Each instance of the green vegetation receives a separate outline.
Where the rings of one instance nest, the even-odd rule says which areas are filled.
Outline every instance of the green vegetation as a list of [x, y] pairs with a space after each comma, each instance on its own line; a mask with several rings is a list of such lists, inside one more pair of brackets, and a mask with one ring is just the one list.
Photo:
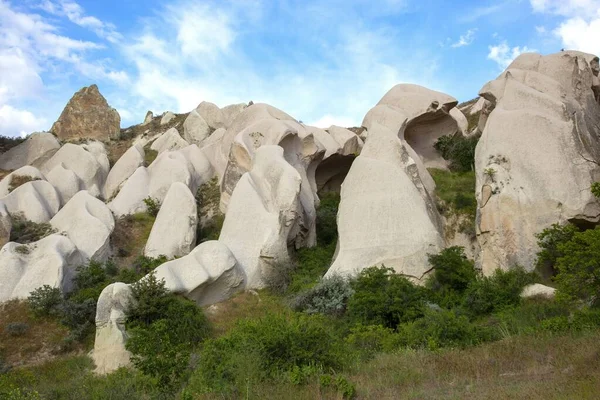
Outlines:
[[470, 171], [468, 172], [454, 172], [431, 168], [429, 171], [436, 184], [436, 194], [437, 198], [436, 205], [440, 213], [447, 217], [453, 217], [462, 218], [463, 222], [457, 227], [460, 232], [475, 234], [475, 222], [477, 206], [475, 195], [475, 173]]
[[148, 167], [149, 166], [151, 165], [154, 160], [158, 157], [158, 151], [151, 149], [151, 142], [144, 147], [144, 166]]
[[36, 242], [56, 232], [56, 230], [48, 223], [37, 223], [28, 220], [21, 214], [11, 215], [12, 219], [12, 228], [10, 234], [10, 241], [25, 244]]
[[13, 175], [11, 178], [10, 185], [9, 183], [8, 189], [9, 193], [13, 191], [26, 183], [34, 181], [41, 179], [39, 178], [26, 175]]
[[474, 171], [474, 163], [475, 149], [480, 136], [465, 137], [459, 134], [455, 134], [453, 135], [443, 136], [438, 139], [434, 145], [434, 147], [442, 156], [445, 160], [449, 161], [449, 167], [451, 171], [458, 172]]
[[198, 217], [197, 234], [197, 244], [210, 240], [217, 240], [220, 234], [224, 221], [225, 216], [220, 212], [220, 190], [217, 177], [216, 177], [200, 186], [195, 196], [196, 200]]
[[115, 220], [115, 227], [111, 236], [111, 246], [114, 250], [116, 258], [116, 263], [120, 265], [130, 265], [133, 261], [133, 259], [141, 255], [150, 233], [155, 220], [155, 217], [147, 213], [138, 213], [136, 214], [123, 216]]
[[468, 121], [468, 126], [467, 130], [470, 134], [474, 129], [478, 127], [481, 113], [481, 111], [478, 112], [473, 114], [470, 114], [466, 115], [467, 123]]
[[143, 201], [147, 208], [147, 212], [150, 216], [155, 217], [157, 216], [160, 210], [161, 204], [159, 200], [151, 197], [146, 197], [148, 198], [143, 199]]
[[3, 153], [8, 151], [14, 147], [20, 144], [26, 140], [26, 138], [16, 137], [14, 137], [0, 136], [0, 153]]

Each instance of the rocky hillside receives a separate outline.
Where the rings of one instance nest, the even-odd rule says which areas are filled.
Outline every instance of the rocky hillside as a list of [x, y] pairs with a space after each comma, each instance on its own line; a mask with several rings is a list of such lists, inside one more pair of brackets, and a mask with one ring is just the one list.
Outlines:
[[[368, 346], [377, 335], [407, 334], [395, 344], [441, 346], [448, 342], [428, 343], [409, 335], [402, 324], [448, 317], [470, 332], [450, 343], [460, 346], [492, 340], [482, 332], [481, 318], [501, 309], [497, 304], [479, 313], [477, 298], [504, 285], [517, 291], [510, 305], [520, 304], [519, 295], [554, 297], [554, 289], [537, 283], [530, 273], [536, 269], [547, 280], [561, 271], [548, 229], [568, 229], [566, 240], [593, 229], [600, 221], [600, 204], [592, 188], [600, 178], [600, 89], [598, 56], [569, 51], [545, 56], [529, 53], [521, 55], [495, 80], [484, 85], [476, 99], [459, 105], [452, 96], [412, 84], [396, 84], [366, 113], [360, 128], [333, 126], [323, 129], [303, 124], [285, 112], [267, 104], [235, 104], [221, 108], [206, 101], [187, 114], [148, 114], [141, 124], [121, 130], [120, 117], [93, 85], [74, 94], [50, 132], [32, 133], [23, 143], [7, 141], [0, 156], [0, 246], [0, 303], [21, 304], [27, 298], [33, 311], [62, 322], [81, 350], [95, 327], [91, 357], [96, 374], [107, 374], [132, 365], [182, 397], [221, 390], [212, 376], [191, 377], [188, 391], [179, 392], [190, 361], [190, 353], [160, 347], [158, 337], [172, 330], [180, 338], [195, 331], [194, 343], [203, 342], [204, 317], [192, 303], [178, 303], [181, 296], [204, 308], [211, 319], [221, 322], [239, 295], [294, 292], [297, 313], [322, 314], [322, 306], [308, 301], [319, 289], [340, 301], [336, 318], [348, 313], [350, 320], [372, 328], [362, 331], [339, 324], [346, 342]], [[322, 369], [343, 370], [342, 363], [329, 360], [331, 349], [322, 348], [314, 363], [292, 363], [292, 349], [278, 368], [300, 383], [316, 374], [340, 396], [354, 397], [352, 384]], [[223, 361], [221, 341], [200, 350], [199, 366], [206, 372]], [[389, 287], [398, 302], [375, 319], [379, 300], [360, 297]], [[446, 268], [455, 282], [464, 278], [464, 287], [448, 297], [440, 271]], [[167, 375], [164, 359], [148, 367], [151, 352], [179, 362]], [[188, 315], [191, 329], [181, 333], [167, 322]], [[250, 323], [238, 329], [258, 339], [264, 327]], [[299, 331], [326, 329], [294, 316]], [[287, 329], [288, 317], [270, 317], [272, 325]], [[550, 262], [539, 261], [544, 251], [554, 254]], [[412, 298], [424, 302], [412, 314]], [[276, 376], [265, 369], [257, 381]], [[288, 305], [276, 315], [291, 316]], [[436, 264], [435, 254], [450, 258]], [[588, 303], [600, 296], [592, 290]], [[152, 321], [167, 321], [161, 329]], [[378, 351], [392, 343], [379, 344]]]

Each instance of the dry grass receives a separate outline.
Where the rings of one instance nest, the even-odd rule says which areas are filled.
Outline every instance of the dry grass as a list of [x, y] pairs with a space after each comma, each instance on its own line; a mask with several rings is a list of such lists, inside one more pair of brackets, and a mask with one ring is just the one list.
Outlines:
[[39, 180], [39, 178], [26, 175], [13, 175], [11, 178], [10, 183], [8, 189], [9, 193], [13, 191], [26, 183], [34, 181]]
[[130, 266], [137, 257], [143, 254], [143, 250], [145, 246], [156, 218], [146, 213], [139, 213], [132, 215], [125, 216], [115, 220], [115, 228], [111, 237], [111, 245], [115, 252], [115, 261], [118, 266]]
[[[64, 338], [68, 333], [68, 329], [60, 325], [55, 319], [47, 318], [34, 318], [30, 313], [26, 301], [10, 301], [0, 305], [0, 354], [6, 364], [12, 367], [38, 365], [53, 359], [60, 353]], [[23, 323], [29, 327], [23, 333], [15, 336], [10, 333], [8, 326], [17, 323]], [[76, 348], [72, 351], [79, 352], [81, 348]]]

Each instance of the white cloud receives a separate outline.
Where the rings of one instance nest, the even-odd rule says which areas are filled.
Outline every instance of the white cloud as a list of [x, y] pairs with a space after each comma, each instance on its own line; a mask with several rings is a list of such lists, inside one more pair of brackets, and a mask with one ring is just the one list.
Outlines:
[[477, 29], [469, 29], [465, 34], [460, 36], [458, 41], [452, 44], [451, 47], [456, 48], [471, 45], [474, 40]]
[[569, 17], [590, 15], [594, 15], [600, 8], [600, 0], [530, 0], [530, 2], [534, 12], [547, 13]]
[[42, 130], [48, 128], [46, 119], [39, 117], [28, 111], [14, 108], [9, 105], [0, 105], [0, 135], [7, 136], [24, 136], [32, 132]]
[[544, 26], [536, 26], [535, 28], [537, 33], [540, 34], [545, 34], [547, 30], [546, 29]]
[[500, 68], [504, 69], [509, 66], [511, 62], [521, 54], [528, 52], [533, 52], [536, 50], [530, 49], [526, 46], [520, 47], [521, 46], [511, 47], [509, 46], [506, 41], [504, 41], [494, 46], [489, 46], [489, 52], [487, 58], [497, 63]]
[[307, 123], [307, 125], [313, 126], [321, 128], [326, 129], [333, 125], [344, 127], [352, 127], [358, 125], [356, 119], [350, 117], [344, 116], [335, 116], [327, 114], [317, 120]]

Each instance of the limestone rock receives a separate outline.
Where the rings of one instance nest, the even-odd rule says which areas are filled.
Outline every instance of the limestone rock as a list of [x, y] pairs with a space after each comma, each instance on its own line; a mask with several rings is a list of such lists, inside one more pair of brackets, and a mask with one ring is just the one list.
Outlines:
[[593, 69], [588, 60], [597, 60], [597, 57], [578, 52], [567, 51], [545, 56], [529, 53], [519, 56], [497, 79], [486, 84], [479, 94], [490, 102], [493, 108], [477, 147], [475, 160], [478, 208], [477, 230], [481, 251], [480, 261], [484, 274], [490, 274], [498, 268], [507, 269], [518, 264], [529, 270], [533, 269], [538, 250], [536, 234], [554, 223], [597, 223], [600, 219], [600, 205], [589, 189], [600, 173], [600, 106], [595, 100], [593, 89]]
[[165, 125], [172, 121], [176, 116], [175, 114], [169, 111], [168, 111], [163, 114], [163, 115], [160, 122], [161, 125]]
[[130, 285], [119, 282], [111, 284], [104, 289], [99, 297], [97, 305], [95, 323], [96, 321], [96, 333], [94, 347], [93, 351], [91, 355], [96, 367], [95, 372], [99, 374], [108, 374], [120, 368], [130, 366], [131, 353], [124, 347], [128, 337], [125, 329], [126, 313], [133, 299]]
[[0, 155], [0, 169], [7, 170], [15, 170], [27, 165], [39, 167], [41, 163], [50, 157], [60, 148], [60, 144], [52, 134], [45, 132], [34, 133], [27, 138], [27, 140], [4, 153]]
[[537, 284], [532, 284], [525, 287], [521, 293], [521, 298], [543, 297], [551, 299], [555, 297], [556, 289], [551, 287], [536, 283]]
[[12, 221], [5, 204], [0, 201], [0, 248], [10, 241], [10, 235], [12, 228]]
[[468, 122], [465, 116], [458, 108], [454, 107], [449, 111], [449, 115], [454, 119], [457, 125], [458, 130], [462, 135], [466, 135], [468, 132]]
[[32, 291], [44, 285], [48, 285], [54, 288], [58, 288], [65, 293], [72, 289], [72, 279], [76, 266], [81, 264], [80, 255], [75, 246], [69, 239], [61, 235], [53, 234], [35, 243], [24, 245], [12, 242], [5, 245], [0, 251], [0, 293], [0, 303], [14, 299], [26, 299]]
[[340, 204], [338, 214], [338, 229], [339, 237], [337, 255], [326, 276], [339, 275], [354, 276], [367, 267], [384, 265], [416, 280], [421, 280], [429, 269], [426, 255], [440, 251], [444, 244], [441, 233], [440, 219], [432, 199], [424, 185], [414, 162], [395, 133], [387, 128], [373, 123], [362, 152], [353, 163], [342, 187]]
[[353, 154], [358, 155], [363, 147], [363, 143], [361, 139], [355, 134], [347, 129], [334, 125], [327, 129], [329, 133], [334, 140], [338, 143], [341, 148], [341, 154], [346, 155]]
[[64, 168], [62, 164], [58, 164], [49, 172], [48, 172], [46, 177], [47, 181], [53, 185], [59, 196], [61, 206], [65, 205], [73, 196], [81, 190], [83, 185], [80, 179], [73, 171]]
[[92, 146], [78, 145], [68, 143], [63, 146], [47, 161], [40, 168], [43, 173], [46, 174], [59, 165], [66, 169], [73, 171], [81, 181], [81, 187], [89, 192], [92, 196], [97, 197], [101, 196], [108, 169], [108, 159], [104, 157], [96, 145]]
[[139, 167], [144, 165], [144, 161], [145, 153], [143, 147], [134, 145], [123, 154], [115, 164], [108, 174], [104, 187], [104, 199], [110, 199], [114, 196], [121, 186]]
[[102, 262], [106, 260], [110, 253], [110, 246], [109, 239], [115, 225], [114, 218], [110, 210], [103, 202], [92, 196], [86, 191], [80, 191], [50, 220], [50, 224], [60, 232], [65, 234], [75, 245], [85, 260], [91, 259]]
[[58, 211], [60, 207], [60, 199], [56, 190], [51, 184], [46, 181], [39, 180], [26, 183], [19, 187], [1, 200], [5, 204], [6, 208], [11, 215], [20, 214], [26, 219], [38, 223], [48, 222]]
[[[200, 103], [196, 109], [197, 112], [204, 120], [213, 131], [220, 128], [224, 128], [226, 119], [224, 113], [215, 104], [208, 102], [204, 101]], [[229, 119], [231, 116], [229, 114]]]
[[0, 199], [8, 195], [13, 182], [12, 182], [14, 177], [29, 177], [33, 180], [45, 180], [44, 176], [37, 168], [30, 166], [24, 166], [9, 174], [0, 181]]
[[187, 255], [194, 248], [196, 240], [197, 210], [195, 199], [187, 185], [180, 182], [175, 182], [171, 186], [162, 204], [151, 231], [146, 245], [144, 251], [144, 255], [155, 258], [164, 255], [170, 259]]
[[105, 140], [116, 137], [120, 132], [120, 117], [117, 111], [109, 106], [106, 100], [101, 94], [95, 84], [84, 88], [74, 94], [74, 95], [69, 101], [58, 119], [53, 125], [51, 130], [59, 139], [64, 140], [78, 138], [89, 138], [101, 140]]
[[143, 201], [148, 195], [148, 189], [150, 181], [150, 175], [145, 167], [139, 167], [127, 180], [123, 185], [121, 189], [114, 199], [109, 203], [109, 207], [116, 217], [120, 217], [126, 215], [131, 215], [136, 213], [145, 211], [146, 207]]
[[156, 151], [160, 154], [166, 151], [171, 151], [180, 149], [185, 147], [190, 144], [182, 138], [176, 128], [171, 128], [154, 141], [151, 146], [151, 149]]
[[156, 269], [156, 278], [165, 280], [165, 286], [171, 292], [180, 294], [194, 301], [201, 306], [213, 304], [225, 300], [243, 287], [244, 274], [237, 266], [236, 259], [228, 248], [221, 241], [207, 241], [196, 247], [191, 253], [184, 257], [163, 264]]
[[203, 117], [199, 114], [197, 110], [192, 110], [189, 114], [184, 123], [184, 139], [189, 143], [200, 145], [211, 133], [211, 129], [210, 127]]
[[202, 150], [197, 145], [193, 144], [186, 147], [178, 151], [189, 163], [193, 167], [191, 184], [189, 186], [195, 195], [196, 190], [203, 184], [211, 180], [215, 176], [215, 172], [208, 158]]
[[224, 128], [228, 129], [236, 118], [249, 106], [244, 103], [237, 103], [239, 104], [234, 104], [223, 107], [221, 110], [223, 117]]
[[268, 145], [257, 148], [253, 162], [252, 169], [241, 177], [233, 192], [219, 240], [225, 244], [233, 253], [245, 275], [245, 284], [248, 289], [265, 287], [273, 276], [280, 273], [281, 266], [289, 262], [288, 245], [289, 235], [293, 232], [301, 211], [299, 199], [301, 180], [300, 174], [284, 159], [283, 147]]

